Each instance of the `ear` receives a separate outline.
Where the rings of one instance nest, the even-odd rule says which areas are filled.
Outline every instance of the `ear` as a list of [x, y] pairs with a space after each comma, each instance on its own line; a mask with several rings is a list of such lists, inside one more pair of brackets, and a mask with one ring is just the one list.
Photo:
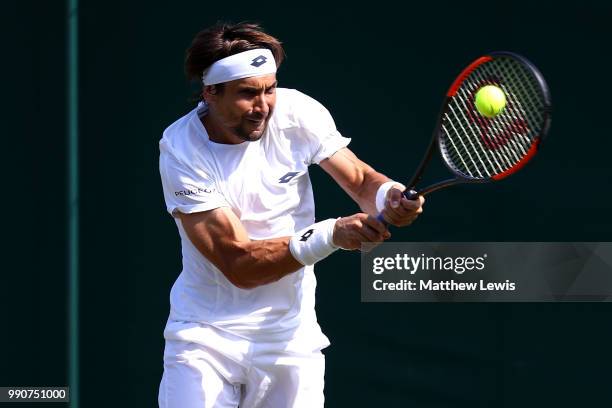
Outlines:
[[208, 103], [217, 99], [217, 87], [214, 85], [207, 85], [203, 87], [202, 95], [204, 100]]

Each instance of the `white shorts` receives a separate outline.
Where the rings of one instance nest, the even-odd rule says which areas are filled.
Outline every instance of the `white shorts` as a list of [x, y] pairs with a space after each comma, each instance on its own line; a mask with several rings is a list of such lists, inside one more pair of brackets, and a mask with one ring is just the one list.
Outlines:
[[164, 371], [160, 386], [158, 402], [160, 408], [223, 408], [227, 407], [254, 408], [322, 408], [324, 404], [324, 356], [319, 349], [306, 352], [287, 349], [285, 342], [252, 342], [214, 328], [200, 326], [197, 338], [206, 340], [198, 343], [170, 338], [166, 332], [166, 344], [164, 354]]

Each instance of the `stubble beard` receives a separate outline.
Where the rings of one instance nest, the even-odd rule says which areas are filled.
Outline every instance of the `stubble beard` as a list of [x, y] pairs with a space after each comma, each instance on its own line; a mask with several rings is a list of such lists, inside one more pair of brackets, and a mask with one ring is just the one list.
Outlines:
[[245, 119], [245, 122], [236, 127], [232, 129], [235, 135], [242, 140], [251, 142], [259, 140], [265, 133], [268, 127], [269, 121], [271, 117], [271, 111], [266, 118], [264, 122], [262, 130], [248, 130], [247, 127], [249, 122]]

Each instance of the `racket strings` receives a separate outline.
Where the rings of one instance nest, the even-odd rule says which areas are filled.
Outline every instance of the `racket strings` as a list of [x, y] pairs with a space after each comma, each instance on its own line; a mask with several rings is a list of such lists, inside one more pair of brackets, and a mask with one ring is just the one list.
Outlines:
[[[466, 115], [470, 108], [465, 103], [465, 98], [456, 100], [461, 104], [460, 109], [452, 109], [455, 118], [462, 126], [463, 133], [455, 133], [455, 135], [466, 135], [471, 133], [471, 137], [457, 137], [460, 140], [465, 139], [469, 140], [472, 148], [473, 155], [477, 156], [482, 164], [488, 162], [489, 166], [483, 165], [482, 171], [478, 170], [478, 164], [473, 161], [474, 166], [468, 174], [475, 178], [477, 171], [479, 178], [489, 177], [491, 173], [495, 174], [497, 170], [502, 171], [506, 163], [505, 159], [500, 161], [496, 155], [487, 155], [480, 142], [479, 129], [471, 126], [467, 126], [463, 127], [463, 123], [469, 123], [471, 120]], [[452, 157], [457, 157], [463, 154], [471, 155], [469, 150], [466, 149], [454, 151]], [[455, 137], [450, 137], [451, 133], [447, 133], [449, 140], [454, 140]], [[456, 114], [459, 112], [460, 116]], [[485, 160], [482, 159], [484, 156]]]
[[[538, 84], [531, 72], [519, 62], [509, 57], [498, 57], [477, 67], [462, 83], [455, 95], [451, 97], [443, 115], [441, 127], [443, 134], [441, 138], [441, 149], [448, 163], [454, 166], [456, 170], [471, 178], [485, 179], [504, 172], [516, 165], [527, 155], [534, 141], [541, 130], [544, 119], [544, 100]], [[484, 117], [477, 111], [474, 101], [476, 92], [485, 85], [495, 85], [503, 90], [507, 98], [506, 107], [502, 113], [491, 119]]]
[[[522, 148], [508, 132], [508, 127], [513, 127], [510, 123], [514, 123], [517, 119], [513, 103], [509, 102], [506, 107], [507, 111], [505, 118], [500, 116], [497, 121], [485, 118], [478, 113], [473, 105], [473, 99], [478, 89], [485, 85], [501, 85], [499, 80], [489, 80], [480, 78], [477, 82], [475, 81], [467, 84], [468, 88], [461, 90], [462, 97], [461, 101], [469, 117], [468, 123], [474, 124], [478, 127], [472, 126], [474, 139], [478, 140], [479, 148], [478, 153], [491, 158], [496, 162], [497, 166], [488, 169], [487, 173], [487, 177], [502, 172], [520, 160], [520, 159], [528, 150]], [[513, 132], [520, 135], [515, 128], [520, 126], [514, 126]], [[506, 117], [510, 121], [503, 121]]]
[[[507, 165], [511, 166], [522, 158], [528, 151], [533, 139], [536, 135], [529, 136], [529, 131], [538, 125], [529, 125], [525, 108], [519, 99], [525, 100], [527, 99], [516, 95], [528, 96], [530, 92], [526, 92], [522, 85], [530, 82], [521, 70], [516, 69], [521, 65], [509, 65], [503, 63], [513, 60], [503, 59], [498, 62], [499, 70], [506, 81], [494, 81], [494, 85], [500, 86], [507, 96], [508, 101], [504, 114], [500, 115], [494, 119], [485, 119], [472, 107], [473, 115], [480, 119], [480, 125], [482, 132], [481, 137], [488, 150], [503, 156], [507, 159]], [[495, 66], [483, 66], [481, 71], [475, 73], [475, 79], [495, 75], [491, 72]], [[526, 111], [540, 111], [531, 107]], [[537, 119], [532, 122], [537, 123]]]
[[[511, 162], [505, 153], [492, 150], [483, 142], [481, 129], [473, 124], [476, 120], [471, 112], [471, 108], [466, 102], [469, 97], [464, 94], [465, 90], [458, 90], [462, 97], [455, 97], [449, 106], [449, 111], [445, 115], [445, 122], [442, 126], [446, 139], [451, 144], [446, 144], [446, 149], [449, 154], [450, 162], [463, 173], [474, 178], [486, 178], [503, 171], [510, 166]], [[487, 150], [494, 153], [487, 154]], [[470, 159], [463, 161], [464, 157]], [[458, 165], [460, 161], [463, 166]], [[450, 124], [450, 128], [446, 125]]]

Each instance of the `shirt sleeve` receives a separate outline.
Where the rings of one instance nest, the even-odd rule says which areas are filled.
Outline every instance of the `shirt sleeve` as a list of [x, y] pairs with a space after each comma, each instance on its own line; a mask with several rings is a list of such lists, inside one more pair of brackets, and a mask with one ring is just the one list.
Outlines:
[[302, 100], [298, 112], [298, 116], [297, 120], [301, 128], [305, 131], [310, 147], [310, 164], [319, 164], [321, 161], [330, 157], [339, 150], [347, 146], [352, 139], [343, 137], [337, 129], [334, 121], [328, 110], [320, 103], [314, 99], [304, 94], [301, 94]]
[[229, 205], [219, 190], [213, 177], [204, 169], [193, 169], [179, 161], [176, 157], [167, 151], [162, 151], [160, 155], [160, 160], [159, 164], [163, 190], [166, 205], [168, 213], [175, 217], [177, 211], [183, 213], [187, 214], [206, 211]]

